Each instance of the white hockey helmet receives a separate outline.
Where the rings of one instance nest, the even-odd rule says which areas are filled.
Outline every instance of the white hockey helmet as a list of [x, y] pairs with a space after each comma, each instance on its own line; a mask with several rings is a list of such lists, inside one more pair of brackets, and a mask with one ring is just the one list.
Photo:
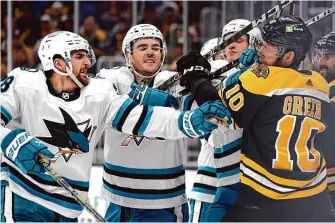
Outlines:
[[[229, 34], [232, 34], [237, 32], [241, 30], [245, 27], [251, 23], [251, 21], [244, 19], [234, 19], [236, 20], [232, 20], [223, 27], [220, 37], [220, 43], [221, 43], [226, 39]], [[261, 32], [258, 28], [254, 28], [247, 33], [249, 41], [249, 48], [250, 48], [254, 47], [255, 41], [261, 36]]]
[[[209, 40], [204, 43], [201, 49], [200, 54], [204, 56], [206, 54], [211, 50], [218, 45], [219, 41], [219, 38], [214, 38]], [[215, 56], [215, 55], [209, 59], [207, 60], [210, 62], [214, 60]]]
[[[158, 28], [153, 25], [149, 24], [140, 24], [132, 27], [127, 33], [122, 43], [122, 50], [127, 62], [127, 66], [138, 76], [142, 78], [151, 78], [155, 76], [160, 70], [163, 65], [167, 51], [167, 48], [166, 43], [163, 36], [161, 32]], [[144, 76], [140, 74], [137, 72], [129, 61], [129, 56], [127, 57], [128, 54], [131, 53], [132, 49], [133, 46], [136, 41], [137, 40], [142, 39], [145, 38], [157, 38], [160, 42], [163, 54], [161, 64], [159, 68], [156, 73], [150, 76]]]
[[[78, 50], [83, 50], [87, 52], [92, 67], [96, 63], [95, 55], [87, 40], [76, 34], [71, 32], [65, 31], [58, 31], [52, 33], [48, 35], [43, 38], [39, 47], [38, 54], [42, 64], [43, 70], [44, 71], [54, 70], [58, 74], [66, 76], [70, 76], [73, 81], [81, 88], [84, 86], [82, 84], [73, 73], [73, 70], [71, 60], [71, 51]], [[54, 58], [56, 55], [61, 56], [65, 61], [67, 65], [66, 69], [66, 73], [59, 71], [54, 65]]]

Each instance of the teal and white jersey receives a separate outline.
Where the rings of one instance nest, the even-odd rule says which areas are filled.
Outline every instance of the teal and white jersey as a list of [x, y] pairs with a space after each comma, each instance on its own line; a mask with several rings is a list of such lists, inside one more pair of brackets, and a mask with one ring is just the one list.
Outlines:
[[[186, 149], [186, 140], [167, 140], [163, 138], [146, 137], [141, 134], [126, 134], [118, 132], [111, 128], [108, 128], [105, 133], [104, 154], [105, 161], [103, 179], [103, 185], [101, 193], [103, 197], [111, 202], [119, 205], [133, 208], [156, 209], [167, 208], [179, 206], [187, 202], [185, 191], [185, 175], [184, 164]], [[116, 87], [120, 94], [128, 94], [131, 89], [130, 86], [134, 81], [134, 74], [126, 67], [118, 67], [120, 68], [102, 69], [98, 75], [109, 80]], [[154, 80], [153, 87], [158, 85], [173, 75], [176, 72], [163, 71], [156, 75]], [[179, 93], [182, 89], [177, 85], [172, 87], [170, 93]], [[184, 97], [182, 101], [187, 103], [188, 99]], [[157, 127], [161, 127], [161, 122], [157, 122]], [[141, 118], [146, 122], [146, 116]]]
[[[219, 182], [217, 177], [217, 173], [216, 164], [214, 158], [214, 153], [215, 149], [214, 145], [207, 142], [207, 140], [201, 140], [201, 144], [202, 144], [198, 159], [198, 168], [194, 183], [191, 191], [190, 198], [195, 200], [209, 203], [213, 203]], [[211, 73], [212, 73], [228, 64], [227, 60], [216, 60], [210, 62], [211, 66]], [[225, 77], [229, 76], [235, 69], [233, 69], [220, 75], [220, 78], [212, 80], [212, 85], [217, 87], [221, 87], [221, 80]], [[216, 137], [219, 137], [219, 130], [215, 130]]]
[[209, 203], [213, 203], [216, 191], [217, 180], [216, 173], [216, 169], [214, 159], [214, 147], [210, 145], [204, 138], [201, 142], [202, 146], [201, 145], [201, 150], [198, 157], [198, 167], [194, 182], [189, 198], [199, 201]]
[[[50, 166], [83, 196], [87, 197], [91, 167], [92, 163], [93, 151], [103, 132], [108, 126], [128, 134], [175, 139], [186, 137], [178, 128], [178, 119], [180, 112], [169, 108], [138, 106], [126, 95], [120, 95], [116, 90], [116, 86], [101, 78], [91, 78], [89, 85], [74, 93], [55, 93], [47, 83], [44, 72], [33, 69], [27, 69], [15, 68], [1, 84], [1, 93], [0, 97], [1, 107], [1, 117], [2, 125], [6, 126], [12, 119], [21, 118], [21, 128], [23, 128], [33, 136], [44, 142], [54, 154], [61, 153], [57, 161]], [[49, 174], [24, 174], [9, 160], [2, 156], [1, 170], [8, 169], [9, 173], [7, 178], [11, 191], [23, 197], [33, 201], [53, 211], [70, 218], [78, 217], [83, 209], [72, 197], [69, 193], [55, 182]], [[183, 167], [177, 164], [175, 169], [166, 169], [173, 174], [180, 174], [179, 179], [183, 179]], [[1, 140], [4, 139], [9, 130], [1, 126]], [[133, 153], [134, 158], [140, 154]], [[125, 154], [128, 148], [124, 147]], [[160, 123], [159, 127], [154, 123]], [[6, 178], [5, 172], [2, 176]]]

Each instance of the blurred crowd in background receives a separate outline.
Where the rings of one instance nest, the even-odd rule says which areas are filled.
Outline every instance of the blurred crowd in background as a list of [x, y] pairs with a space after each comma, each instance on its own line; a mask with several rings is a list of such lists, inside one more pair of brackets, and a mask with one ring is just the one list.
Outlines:
[[[25, 66], [33, 68], [40, 68], [37, 52], [41, 39], [49, 33], [58, 30], [74, 31], [74, 1], [12, 1], [13, 15], [12, 27], [13, 37], [12, 60], [13, 68], [20, 66]], [[126, 31], [133, 25], [132, 1], [80, 1], [79, 6], [79, 24], [78, 31], [92, 46], [98, 59], [103, 56], [97, 64], [89, 72], [93, 74], [104, 65], [120, 65], [124, 63], [121, 47]], [[236, 18], [255, 19], [280, 1], [263, 1], [259, 2], [245, 1], [229, 1], [225, 2], [215, 1], [188, 1], [187, 20], [187, 50], [200, 50], [201, 46], [206, 40], [219, 36], [224, 23]], [[183, 21], [184, 5], [183, 1], [137, 1], [137, 15], [136, 22], [153, 24], [161, 30], [166, 40], [168, 48], [164, 69], [175, 70], [175, 61], [183, 54], [183, 46], [185, 39], [183, 35]], [[315, 2], [298, 2], [296, 14], [307, 20], [309, 18], [332, 6], [333, 1], [317, 1]], [[7, 32], [7, 2], [1, 1], [1, 74], [6, 74]], [[331, 31], [334, 23], [331, 17], [320, 22], [311, 28], [316, 39]], [[299, 9], [299, 4], [305, 4], [303, 9]], [[108, 62], [113, 55], [113, 63]]]
[[[200, 50], [203, 43], [212, 38], [218, 37], [224, 24], [233, 19], [240, 18], [252, 20], [258, 17], [278, 3], [279, 1], [151, 1], [136, 1], [136, 17], [134, 21], [134, 2], [130, 1], [79, 1], [79, 18], [75, 18], [79, 25], [75, 29], [74, 10], [74, 1], [12, 1], [12, 46], [12, 68], [23, 66], [41, 69], [37, 53], [41, 39], [49, 33], [59, 30], [76, 31], [90, 43], [94, 50], [97, 60], [97, 64], [88, 71], [94, 76], [103, 66], [117, 66], [125, 64], [121, 48], [123, 39], [129, 28], [133, 25], [141, 23], [148, 23], [157, 26], [163, 34], [167, 43], [168, 51], [163, 69], [175, 70], [175, 61], [184, 54], [183, 50]], [[335, 1], [296, 1], [296, 14], [306, 20], [335, 5]], [[1, 77], [7, 74], [7, 39], [8, 27], [7, 23], [8, 17], [7, 6], [8, 2], [1, 0]], [[315, 41], [335, 29], [335, 16], [331, 16], [310, 27]], [[188, 163], [192, 166], [193, 161], [195, 166], [198, 152], [200, 147], [196, 145], [189, 148]], [[312, 68], [310, 55], [303, 64], [304, 68]], [[96, 165], [101, 162], [102, 154], [97, 154]], [[183, 24], [186, 17], [186, 26]], [[284, 11], [284, 16], [289, 11]], [[184, 8], [187, 3], [187, 9]]]

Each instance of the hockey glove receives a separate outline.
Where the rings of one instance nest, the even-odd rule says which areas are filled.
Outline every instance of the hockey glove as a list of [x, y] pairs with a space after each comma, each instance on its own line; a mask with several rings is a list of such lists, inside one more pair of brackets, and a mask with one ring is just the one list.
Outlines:
[[256, 62], [260, 61], [259, 60], [259, 58], [255, 49], [246, 49], [242, 54], [239, 60], [240, 65], [240, 68], [244, 68], [249, 67]]
[[27, 132], [23, 129], [14, 129], [5, 137], [1, 143], [1, 147], [2, 151], [7, 158], [12, 161], [25, 173], [41, 173], [45, 172], [44, 167], [38, 163], [37, 159], [37, 155], [40, 154], [45, 156], [48, 158], [53, 158], [54, 156], [42, 142], [33, 137]]
[[179, 108], [179, 105], [177, 99], [173, 96], [168, 93], [161, 91], [160, 90], [148, 87], [145, 83], [141, 83], [138, 85], [132, 82], [131, 87], [131, 92], [129, 93], [129, 97], [133, 99], [136, 103], [148, 106], [156, 106], [169, 107], [173, 107], [177, 109]]
[[219, 101], [212, 102], [207, 102], [198, 108], [192, 111], [183, 112], [179, 117], [178, 124], [179, 128], [183, 133], [189, 137], [194, 138], [205, 136], [206, 134], [211, 133], [214, 129], [219, 128], [217, 124], [209, 120], [211, 118], [217, 118], [221, 120], [225, 120], [228, 125], [232, 123], [231, 119], [231, 115], [227, 108]]
[[177, 70], [178, 72], [183, 74], [181, 79], [180, 80], [180, 85], [185, 87], [187, 90], [191, 91], [191, 87], [196, 88], [202, 81], [200, 80], [207, 80], [209, 77], [211, 66], [210, 64], [199, 52], [195, 51], [190, 51], [189, 53], [180, 58], [177, 62]]
[[225, 88], [232, 85], [237, 84], [238, 82], [239, 77], [241, 76], [243, 72], [244, 72], [249, 68], [244, 68], [242, 69], [241, 69], [237, 71], [228, 77], [226, 79], [223, 85]]

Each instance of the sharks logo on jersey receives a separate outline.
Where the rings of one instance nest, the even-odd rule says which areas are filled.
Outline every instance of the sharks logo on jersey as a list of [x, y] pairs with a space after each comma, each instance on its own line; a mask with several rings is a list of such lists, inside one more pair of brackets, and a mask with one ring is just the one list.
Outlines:
[[[71, 117], [66, 111], [61, 108], [59, 108], [63, 116], [64, 123], [59, 123], [47, 120], [44, 119], [44, 122], [48, 129], [51, 137], [36, 137], [45, 142], [58, 147], [65, 161], [68, 162], [71, 157], [73, 153], [87, 153], [89, 150], [89, 142], [88, 137], [93, 127], [89, 125], [90, 120], [77, 124], [74, 121]], [[84, 124], [86, 124], [86, 128], [82, 131], [77, 127]], [[95, 126], [93, 129], [95, 130]]]

